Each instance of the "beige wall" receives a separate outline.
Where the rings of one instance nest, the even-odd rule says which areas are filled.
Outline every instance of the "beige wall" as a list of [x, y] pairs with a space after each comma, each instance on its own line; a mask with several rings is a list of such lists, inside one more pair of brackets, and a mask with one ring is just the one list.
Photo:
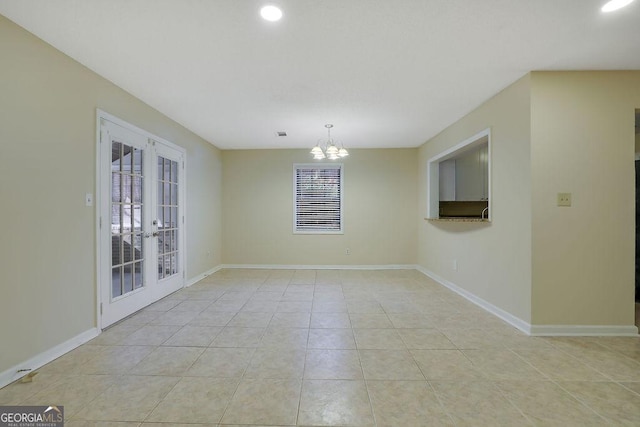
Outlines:
[[[526, 322], [530, 322], [531, 298], [531, 217], [529, 76], [525, 76], [423, 145], [419, 152], [419, 238], [418, 261], [420, 266]], [[426, 221], [427, 163], [430, 158], [487, 128], [491, 128], [491, 205], [493, 222], [489, 224], [471, 223], [454, 223]], [[453, 261], [457, 261], [457, 272], [453, 268]]]
[[[635, 226], [634, 153], [637, 138], [634, 134], [634, 114], [640, 103], [640, 71], [618, 72], [534, 72], [509, 87], [428, 142], [420, 150], [420, 206], [424, 213], [426, 202], [426, 165], [429, 158], [487, 127], [492, 129], [492, 204], [493, 222], [489, 225], [444, 223], [420, 221], [418, 258], [421, 266], [534, 326], [565, 325], [632, 326], [634, 322], [634, 234]], [[573, 207], [561, 208], [556, 206], [557, 192], [572, 192]], [[458, 271], [452, 270], [453, 260], [458, 261]]]
[[188, 277], [194, 277], [221, 263], [221, 155], [217, 149], [122, 90], [0, 16], [0, 160], [0, 220], [3, 225], [0, 249], [0, 334], [1, 340], [0, 373], [95, 326], [96, 310], [96, 268], [95, 209], [84, 205], [84, 193], [95, 193], [96, 135], [96, 107], [184, 147], [187, 151]]
[[[634, 325], [634, 232], [635, 228], [634, 157], [634, 112], [640, 105], [640, 72], [630, 72], [534, 72], [531, 79], [532, 155], [532, 230], [533, 234], [532, 275], [533, 279], [532, 318], [534, 324], [605, 325]], [[571, 192], [573, 206], [569, 208], [556, 207], [557, 192]]]
[[[349, 158], [344, 160], [344, 235], [293, 235], [293, 163], [312, 163], [308, 150], [240, 150], [223, 152], [223, 264], [328, 265], [349, 265], [416, 264], [416, 225], [415, 221], [417, 181], [417, 149], [353, 149]], [[345, 254], [347, 247], [351, 252], [350, 256]]]

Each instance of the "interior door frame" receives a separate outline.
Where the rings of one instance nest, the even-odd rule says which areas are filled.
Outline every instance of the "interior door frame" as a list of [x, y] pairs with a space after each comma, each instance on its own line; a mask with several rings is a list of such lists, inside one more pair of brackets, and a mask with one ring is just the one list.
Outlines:
[[179, 261], [182, 266], [182, 287], [186, 286], [187, 268], [186, 262], [187, 256], [187, 209], [186, 205], [187, 197], [186, 166], [187, 168], [186, 150], [182, 147], [138, 127], [103, 110], [96, 108], [96, 153], [95, 210], [95, 221], [96, 255], [95, 259], [96, 269], [95, 283], [96, 295], [95, 311], [96, 327], [102, 331], [102, 318], [101, 314], [102, 292], [102, 286], [111, 286], [111, 283], [102, 283], [103, 269], [103, 257], [108, 256], [102, 249], [102, 226], [106, 226], [107, 222], [111, 223], [109, 218], [103, 218], [102, 214], [106, 205], [111, 205], [111, 191], [103, 192], [103, 169], [101, 153], [101, 126], [102, 120], [106, 120], [145, 137], [151, 140], [169, 147], [180, 152], [182, 156], [182, 163], [179, 168], [179, 178], [182, 190], [179, 196], [179, 204], [181, 208], [182, 222], [181, 251], [179, 251]]

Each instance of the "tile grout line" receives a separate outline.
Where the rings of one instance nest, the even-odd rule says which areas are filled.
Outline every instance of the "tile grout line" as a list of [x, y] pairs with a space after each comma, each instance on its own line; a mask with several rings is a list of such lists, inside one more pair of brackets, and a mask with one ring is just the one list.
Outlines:
[[[587, 408], [594, 413], [604, 420], [605, 422], [609, 423], [609, 419], [597, 411], [587, 402], [575, 395], [570, 391], [566, 389], [556, 380], [552, 380], [552, 382], [564, 392], [568, 394], [572, 398], [578, 402], [583, 406]], [[591, 382], [590, 380], [585, 382]]]
[[535, 422], [531, 419], [531, 417], [526, 414], [522, 408], [518, 405], [511, 399], [509, 397], [506, 392], [502, 389], [498, 383], [496, 382], [491, 381], [491, 382], [498, 391], [503, 398], [508, 401], [510, 405], [516, 409], [530, 424], [531, 426], [535, 426]]
[[[375, 280], [371, 280], [372, 275], [366, 274], [367, 280], [363, 280], [361, 276], [352, 276], [350, 284], [345, 287], [342, 278], [340, 286], [345, 303], [348, 301], [345, 295], [345, 288], [351, 297], [350, 301], [363, 301], [368, 302], [366, 289], [369, 294], [374, 291], [375, 297], [373, 301], [377, 302], [382, 308], [382, 313], [391, 321], [391, 314], [398, 314], [389, 312], [389, 310], [399, 310], [403, 308], [403, 301], [413, 298], [417, 298], [419, 292], [423, 291], [428, 292], [427, 286], [422, 282], [420, 291], [414, 288], [411, 283], [413, 280], [391, 279], [386, 275], [382, 278]], [[523, 387], [526, 387], [527, 383], [531, 381], [539, 381], [552, 384], [557, 387], [559, 392], [576, 402], [575, 408], [587, 406], [592, 411], [585, 411], [583, 415], [588, 417], [590, 413], [595, 413], [598, 418], [602, 418], [606, 422], [620, 420], [623, 418], [615, 418], [609, 419], [588, 405], [588, 401], [580, 398], [575, 394], [564, 388], [560, 382], [564, 383], [561, 377], [553, 378], [551, 374], [547, 374], [535, 366], [547, 366], [547, 365], [540, 365], [536, 360], [536, 365], [531, 362], [523, 355], [519, 354], [520, 349], [518, 340], [514, 341], [507, 340], [511, 345], [496, 347], [488, 347], [491, 349], [503, 351], [506, 350], [510, 354], [515, 354], [517, 359], [529, 366], [542, 375], [542, 379], [538, 380], [521, 380], [523, 383]], [[619, 345], [617, 341], [611, 341], [603, 342], [592, 341], [600, 348], [604, 349], [608, 353], [621, 356], [621, 367], [625, 368], [625, 375], [615, 377], [624, 379], [614, 380], [612, 376], [604, 374], [591, 365], [581, 361], [575, 356], [568, 351], [561, 347], [556, 347], [552, 342], [547, 342], [548, 346], [544, 348], [556, 350], [573, 360], [576, 360], [593, 371], [603, 375], [603, 381], [574, 381], [572, 382], [593, 383], [602, 383], [615, 384], [621, 387], [627, 393], [632, 393], [632, 396], [640, 395], [640, 393], [625, 386], [622, 382], [627, 381], [633, 382], [634, 380], [629, 378], [625, 379], [626, 371], [632, 366], [624, 364], [622, 358], [636, 361], [633, 357], [623, 353], [619, 348], [625, 348], [626, 340]], [[305, 371], [308, 366], [310, 349], [309, 346], [310, 342], [311, 322], [315, 307], [320, 303], [319, 297], [321, 293], [318, 288], [318, 280], [322, 280], [318, 271], [314, 271], [313, 275], [315, 279], [313, 285], [313, 292], [310, 306], [309, 319], [309, 324], [304, 328], [307, 332], [304, 361], [302, 369], [302, 377], [300, 380], [300, 387], [298, 391], [298, 395], [296, 415], [296, 425], [300, 420], [299, 418], [302, 407], [302, 392], [305, 381]], [[227, 281], [221, 294], [215, 298], [211, 299], [211, 303], [197, 313], [201, 313], [206, 310], [218, 300], [225, 292], [234, 292], [235, 290], [232, 279], [242, 284], [237, 292], [246, 292], [253, 296], [259, 291], [261, 286], [267, 284], [269, 275], [262, 275], [259, 277], [253, 277], [253, 275], [248, 275], [244, 284], [241, 279], [222, 278]], [[232, 401], [237, 394], [243, 380], [247, 380], [246, 375], [257, 352], [261, 348], [261, 343], [277, 312], [268, 312], [271, 314], [267, 326], [263, 329], [256, 347], [251, 348], [252, 352], [239, 377], [233, 378], [233, 381], [236, 381], [235, 388], [225, 404], [218, 423], [221, 423], [223, 418], [228, 412]], [[205, 346], [201, 353], [198, 356], [184, 371], [178, 378], [177, 382], [170, 387], [168, 392], [162, 395], [158, 403], [151, 409], [142, 422], [135, 422], [140, 425], [144, 424], [163, 401], [169, 394], [174, 391], [179, 383], [187, 378], [183, 375], [190, 369], [191, 369], [209, 348], [215, 348], [210, 346], [216, 338], [222, 331], [226, 327], [230, 327], [229, 324], [232, 319], [241, 312], [243, 307], [247, 307], [246, 306], [250, 300], [250, 298], [244, 300], [243, 304], [234, 312], [230, 320], [227, 321], [225, 325], [221, 326], [219, 331], [209, 344], [209, 346]], [[414, 364], [416, 364], [424, 380], [414, 380], [411, 382], [428, 382], [431, 391], [435, 394], [440, 407], [453, 422], [453, 416], [449, 412], [444, 410], [443, 402], [440, 395], [437, 394], [433, 385], [437, 380], [428, 380], [424, 371], [418, 363], [412, 351], [407, 343], [407, 339], [403, 338], [399, 331], [405, 329], [412, 330], [417, 328], [398, 328], [394, 322], [391, 322], [392, 326], [389, 328], [382, 328], [394, 330], [399, 337], [402, 347], [397, 350], [408, 351]], [[378, 422], [378, 418], [374, 410], [374, 406], [372, 398], [372, 392], [376, 388], [369, 388], [375, 384], [386, 380], [372, 380], [364, 378], [364, 369], [361, 356], [361, 350], [356, 342], [353, 325], [351, 321], [352, 314], [347, 309], [346, 314], [350, 327], [345, 330], [350, 330], [354, 340], [356, 354], [360, 365], [359, 370], [362, 375], [363, 380], [369, 401], [369, 407], [375, 424]], [[141, 328], [152, 324], [155, 319], [146, 319], [145, 317], [146, 322], [139, 325], [137, 329], [127, 332], [125, 329], [126, 336], [113, 344], [95, 344], [99, 347], [103, 347], [101, 351], [107, 351], [107, 348], [129, 348], [137, 345], [136, 344], [128, 345], [121, 342]], [[477, 368], [465, 352], [471, 350], [487, 350], [483, 348], [465, 348], [464, 342], [465, 338], [461, 344], [454, 344], [442, 330], [442, 326], [445, 325], [445, 330], [447, 329], [445, 324], [442, 324], [437, 327], [421, 328], [416, 329], [432, 329], [444, 335], [455, 347], [455, 351], [462, 353], [467, 361]], [[484, 380], [493, 385], [499, 392], [511, 405], [517, 409], [518, 413], [522, 415], [530, 424], [534, 424], [531, 418], [524, 413], [523, 410], [510, 399], [507, 394], [508, 388], [503, 391], [502, 387], [498, 386], [499, 381], [495, 381], [490, 379], [483, 373]], [[179, 327], [174, 333], [159, 345], [143, 346], [152, 348], [151, 354], [156, 350], [163, 347], [195, 347], [199, 348], [203, 346], [193, 346], [189, 345], [179, 346], [163, 346], [182, 330], [186, 327], [190, 326], [191, 321], [181, 325], [174, 325]], [[462, 314], [463, 312], [459, 305], [446, 299], [442, 299], [442, 303], [450, 306], [448, 312]], [[481, 321], [483, 326], [478, 327], [478, 331], [490, 331], [490, 322], [486, 323], [480, 318], [475, 315], [469, 318]], [[393, 292], [384, 292], [383, 285], [386, 281], [388, 286], [397, 285], [401, 288]], [[172, 308], [158, 313], [167, 313], [177, 306], [187, 301], [197, 301], [200, 299], [187, 297]], [[97, 396], [93, 398], [94, 399], [84, 405], [88, 406], [92, 402], [96, 401], [106, 391], [111, 390], [114, 384], [111, 384]], [[46, 387], [53, 387], [68, 376], [75, 376], [70, 373], [63, 373], [61, 378]], [[297, 286], [298, 284], [292, 285], [291, 282], [294, 281], [294, 276], [291, 276], [288, 281], [285, 290], [291, 286], [290, 290], [297, 291], [293, 286]], [[391, 303], [385, 306], [381, 302], [385, 297], [392, 298]], [[455, 318], [454, 330], [459, 329], [461, 319]], [[295, 279], [304, 283], [299, 284], [305, 286], [310, 285], [304, 276], [302, 279]], [[142, 363], [149, 355], [147, 355], [131, 368], [132, 369]], [[165, 375], [143, 375], [146, 377], [168, 377]], [[425, 307], [416, 314], [424, 315], [427, 311]], [[610, 372], [609, 363], [601, 366]], [[101, 376], [102, 374], [81, 374], [89, 376]], [[212, 285], [212, 289], [219, 289], [217, 283]], [[332, 283], [332, 277], [328, 277], [324, 280]], [[445, 350], [443, 349], [425, 349], [431, 351]], [[292, 326], [285, 323], [282, 327], [288, 327]], [[64, 368], [68, 363], [61, 365], [60, 368]], [[389, 381], [408, 381], [406, 380], [387, 380]], [[197, 293], [193, 293], [191, 297], [199, 295]], [[230, 347], [237, 350], [242, 347]], [[351, 379], [348, 381], [360, 381], [357, 379]], [[260, 284], [256, 285], [257, 280], [261, 280]], [[100, 351], [93, 356], [98, 357]], [[334, 350], [332, 349], [317, 349], [320, 350]], [[366, 285], [372, 286], [369, 290]], [[452, 379], [447, 377], [444, 381]], [[505, 340], [509, 338], [505, 334]], [[85, 364], [90, 362], [86, 359]], [[120, 377], [125, 375], [114, 375]], [[21, 399], [28, 399], [28, 397], [24, 397]], [[334, 379], [327, 379], [328, 382]], [[494, 329], [499, 329], [495, 325]], [[522, 349], [529, 348], [523, 346]], [[618, 360], [616, 357], [612, 361]], [[43, 391], [39, 390], [36, 394]], [[570, 405], [569, 400], [566, 404]], [[396, 350], [395, 347], [390, 350]], [[329, 287], [325, 289], [331, 290]], [[552, 363], [554, 359], [550, 359]], [[286, 291], [283, 291], [283, 296]], [[141, 316], [140, 320], [144, 319]], [[320, 329], [327, 329], [325, 328], [317, 328]], [[75, 419], [73, 417], [70, 421]], [[366, 329], [372, 329], [370, 328], [363, 328]], [[372, 328], [375, 329], [380, 329], [380, 328]], [[403, 326], [400, 323], [398, 325]], [[275, 325], [273, 328], [277, 328]], [[233, 300], [228, 301], [233, 302]]]
[[360, 367], [361, 372], [366, 391], [370, 409], [374, 423], [377, 427], [377, 417], [376, 413], [373, 408], [373, 403], [371, 397], [371, 393], [370, 393], [368, 380], [365, 375], [360, 350], [358, 347], [358, 344], [355, 338], [355, 333], [353, 333], [353, 328], [351, 328], [352, 332], [354, 336], [354, 341], [356, 348], [356, 353]]
[[425, 375], [425, 380], [429, 388], [432, 392], [439, 404], [443, 412], [444, 412], [454, 425], [455, 425], [455, 421], [453, 417], [450, 412], [446, 408], [439, 394], [435, 389], [433, 385], [431, 380], [426, 379]]

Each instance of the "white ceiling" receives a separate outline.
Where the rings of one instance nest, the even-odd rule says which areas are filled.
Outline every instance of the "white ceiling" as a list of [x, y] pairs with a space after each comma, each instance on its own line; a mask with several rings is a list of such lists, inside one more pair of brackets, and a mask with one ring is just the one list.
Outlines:
[[[603, 14], [599, 10], [604, 0], [123, 0], [0, 0], [0, 13], [222, 149], [310, 147], [326, 134], [325, 123], [334, 123], [333, 136], [347, 147], [417, 147], [531, 70], [640, 69], [640, 0], [615, 13]], [[260, 19], [259, 8], [266, 3], [280, 5], [285, 15], [279, 23], [269, 23]], [[276, 131], [287, 131], [288, 137], [275, 137]]]

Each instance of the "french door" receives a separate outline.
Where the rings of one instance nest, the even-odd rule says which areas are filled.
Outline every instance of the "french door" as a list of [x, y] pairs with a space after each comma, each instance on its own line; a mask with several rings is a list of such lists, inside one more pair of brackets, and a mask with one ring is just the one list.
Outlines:
[[184, 286], [184, 216], [183, 212], [184, 188], [184, 151], [171, 144], [159, 141], [135, 127], [101, 118], [100, 125], [99, 163], [100, 167], [99, 246], [100, 261], [99, 280], [100, 326], [104, 328]]

